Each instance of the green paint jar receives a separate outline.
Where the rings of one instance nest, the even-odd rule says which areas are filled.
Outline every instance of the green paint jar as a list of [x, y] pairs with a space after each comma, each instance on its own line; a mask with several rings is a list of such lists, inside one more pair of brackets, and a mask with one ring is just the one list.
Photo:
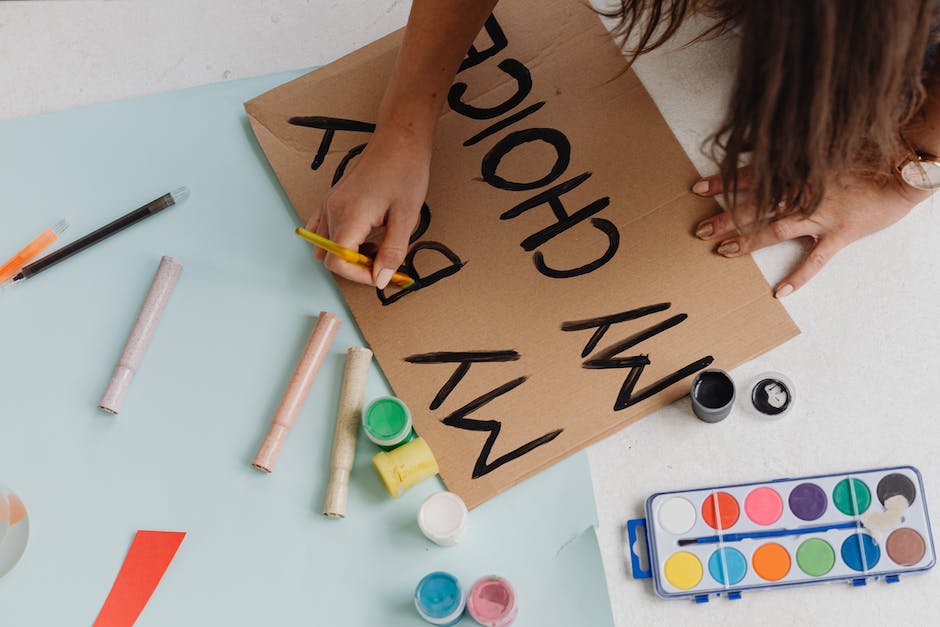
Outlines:
[[395, 397], [388, 396], [375, 399], [365, 407], [362, 413], [362, 426], [368, 438], [384, 450], [388, 451], [413, 440], [416, 436], [412, 426], [411, 414], [407, 406], [399, 399]]

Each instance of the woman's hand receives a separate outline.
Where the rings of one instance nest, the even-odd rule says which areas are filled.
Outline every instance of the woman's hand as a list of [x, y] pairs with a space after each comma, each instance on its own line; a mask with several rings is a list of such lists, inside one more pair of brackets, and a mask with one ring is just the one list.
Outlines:
[[[883, 186], [862, 178], [848, 177], [841, 183], [831, 184], [822, 203], [812, 215], [806, 218], [799, 214], [782, 217], [753, 232], [741, 234], [727, 211], [700, 222], [695, 233], [702, 240], [718, 240], [717, 253], [731, 259], [786, 240], [807, 237], [814, 239], [812, 249], [795, 270], [775, 287], [774, 294], [776, 298], [782, 298], [799, 289], [818, 273], [833, 256], [848, 244], [897, 222], [916, 205], [930, 196], [930, 192], [911, 188], [893, 181]], [[699, 180], [692, 188], [693, 193], [711, 198], [722, 193], [721, 177], [711, 176]], [[741, 191], [746, 191], [747, 181], [746, 172], [742, 172]], [[744, 205], [741, 215], [753, 213]]]
[[432, 143], [435, 127], [460, 64], [497, 0], [413, 0], [408, 22], [393, 70], [377, 113], [376, 130], [364, 151], [349, 163], [344, 176], [327, 195], [319, 214], [308, 221], [307, 228], [355, 251], [360, 247], [373, 229], [384, 225], [386, 230], [371, 272], [320, 251], [316, 253], [329, 270], [347, 278], [384, 289], [404, 259], [427, 192]]
[[344, 175], [325, 197], [320, 214], [311, 218], [306, 228], [332, 240], [347, 248], [358, 250], [374, 229], [385, 226], [385, 233], [374, 261], [372, 272], [317, 249], [315, 253], [330, 271], [354, 281], [371, 284], [383, 290], [405, 258], [411, 234], [417, 222], [428, 188], [430, 156], [430, 146], [403, 133], [393, 131], [385, 133], [377, 132], [361, 154], [350, 162]]

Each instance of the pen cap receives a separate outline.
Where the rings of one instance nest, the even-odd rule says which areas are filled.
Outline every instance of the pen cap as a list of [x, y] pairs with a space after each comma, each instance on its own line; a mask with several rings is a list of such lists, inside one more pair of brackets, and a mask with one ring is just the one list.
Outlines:
[[118, 365], [115, 369], [108, 385], [98, 405], [100, 409], [111, 414], [117, 415], [120, 411], [125, 396], [134, 373], [134, 371], [124, 366]]
[[275, 464], [280, 453], [281, 447], [288, 431], [286, 427], [280, 424], [272, 424], [269, 432], [262, 443], [252, 463], [253, 467], [264, 472], [272, 472]]
[[163, 256], [152, 279], [149, 289], [125, 344], [109, 383], [99, 403], [99, 408], [111, 414], [119, 413], [123, 400], [134, 374], [140, 365], [183, 269], [183, 265], [173, 257]]
[[372, 462], [381, 482], [392, 497], [396, 498], [415, 485], [439, 472], [438, 465], [429, 447], [423, 438], [419, 437], [391, 451], [378, 453], [373, 457]]
[[327, 494], [324, 501], [323, 511], [323, 515], [329, 518], [339, 519], [345, 517], [348, 499], [350, 472], [345, 469], [336, 468], [332, 470], [327, 488]]

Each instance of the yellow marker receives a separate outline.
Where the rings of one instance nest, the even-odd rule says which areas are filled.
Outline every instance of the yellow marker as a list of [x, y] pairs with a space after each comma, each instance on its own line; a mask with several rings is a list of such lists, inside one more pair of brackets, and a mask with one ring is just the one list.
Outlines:
[[57, 240], [59, 235], [67, 229], [69, 225], [68, 220], [61, 220], [38, 236], [9, 260], [4, 265], [0, 266], [0, 283], [2, 283], [17, 273], [32, 259], [46, 248]]
[[[328, 252], [348, 262], [370, 270], [373, 266], [373, 260], [367, 256], [353, 250], [344, 247], [330, 240], [303, 228], [296, 228], [295, 233], [299, 236]], [[404, 289], [410, 289], [415, 283], [414, 279], [400, 272], [395, 272], [389, 281]]]
[[415, 485], [439, 472], [438, 465], [428, 444], [419, 437], [391, 451], [377, 453], [372, 460], [373, 465], [381, 481], [391, 496], [396, 498]]

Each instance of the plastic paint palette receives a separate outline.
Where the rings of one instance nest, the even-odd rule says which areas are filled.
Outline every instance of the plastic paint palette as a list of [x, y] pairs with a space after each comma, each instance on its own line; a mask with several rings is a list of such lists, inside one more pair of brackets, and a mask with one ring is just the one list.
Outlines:
[[[689, 598], [705, 603], [711, 595], [738, 598], [746, 590], [842, 580], [858, 585], [880, 577], [889, 583], [897, 582], [900, 575], [933, 568], [936, 558], [920, 472], [912, 466], [899, 467], [653, 494], [646, 502], [646, 518], [627, 522], [634, 578], [653, 578], [657, 594], [666, 599]], [[861, 519], [870, 516], [891, 518], [884, 502], [897, 496], [892, 503], [909, 504], [887, 530], [873, 533], [864, 527]], [[641, 557], [648, 558], [649, 569], [641, 565]]]

